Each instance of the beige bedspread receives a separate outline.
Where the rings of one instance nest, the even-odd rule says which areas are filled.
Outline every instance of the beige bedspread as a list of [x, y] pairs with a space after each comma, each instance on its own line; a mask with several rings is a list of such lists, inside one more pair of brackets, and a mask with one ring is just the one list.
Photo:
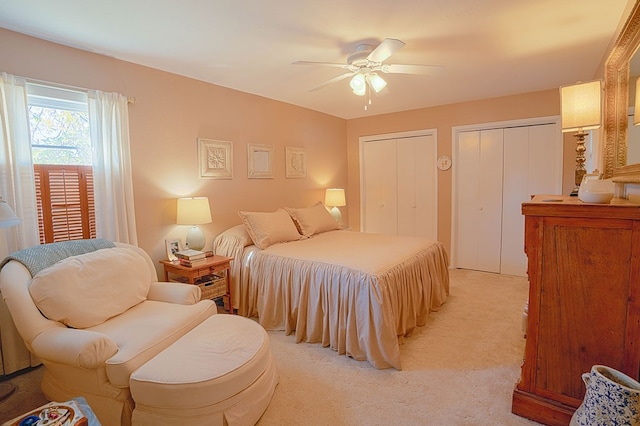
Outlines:
[[410, 335], [416, 326], [424, 325], [430, 312], [439, 308], [445, 301], [449, 292], [448, 257], [442, 243], [415, 237], [405, 237], [344, 231], [331, 231], [303, 240], [273, 245], [262, 251], [252, 246], [246, 248], [242, 264], [240, 281], [242, 312], [250, 316], [257, 315], [261, 324], [268, 330], [285, 330], [287, 334], [295, 333], [297, 342], [317, 342], [359, 360], [367, 360], [376, 368], [401, 368], [399, 345], [401, 338]]

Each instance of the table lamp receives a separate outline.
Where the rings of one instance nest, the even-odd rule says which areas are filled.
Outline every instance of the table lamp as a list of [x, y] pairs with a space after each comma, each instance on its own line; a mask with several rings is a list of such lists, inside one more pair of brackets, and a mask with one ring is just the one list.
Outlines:
[[188, 198], [179, 198], [177, 201], [177, 225], [192, 225], [187, 234], [186, 243], [189, 249], [198, 250], [202, 250], [205, 245], [205, 235], [197, 225], [211, 223], [212, 219], [208, 197], [192, 197]]
[[338, 207], [346, 205], [345, 193], [344, 189], [335, 188], [326, 189], [325, 196], [325, 206], [331, 207], [330, 211], [335, 220], [339, 223], [341, 222], [341, 213]]
[[586, 172], [584, 164], [585, 162], [585, 152], [584, 139], [587, 134], [586, 130], [598, 129], [601, 125], [601, 97], [602, 89], [600, 80], [599, 80], [567, 86], [560, 87], [561, 109], [561, 125], [563, 133], [570, 132], [576, 132], [575, 135], [577, 143], [576, 152], [575, 188], [570, 195], [577, 195], [577, 191]]
[[0, 228], [6, 228], [17, 225], [22, 221], [19, 219], [11, 208], [6, 201], [4, 201], [0, 196]]

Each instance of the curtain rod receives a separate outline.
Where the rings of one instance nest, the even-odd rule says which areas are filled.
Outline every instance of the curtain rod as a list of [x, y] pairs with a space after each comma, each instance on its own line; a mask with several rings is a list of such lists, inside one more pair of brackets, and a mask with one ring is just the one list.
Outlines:
[[[36, 84], [51, 86], [74, 91], [87, 92], [90, 90], [94, 90], [96, 89], [91, 89], [59, 83], [55, 83], [43, 80], [36, 79], [30, 78], [25, 78], [25, 81]], [[126, 101], [130, 104], [136, 104], [136, 98], [134, 97], [128, 96]]]

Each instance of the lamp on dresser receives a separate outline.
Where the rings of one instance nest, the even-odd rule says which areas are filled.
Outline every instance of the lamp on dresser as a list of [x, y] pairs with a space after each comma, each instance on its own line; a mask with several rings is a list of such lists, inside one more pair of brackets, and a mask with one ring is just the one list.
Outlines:
[[588, 130], [600, 128], [602, 119], [601, 104], [602, 87], [600, 79], [589, 82], [560, 87], [561, 109], [561, 125], [563, 133], [571, 132], [575, 132], [576, 142], [576, 155], [575, 188], [570, 195], [577, 195], [578, 189], [586, 172], [585, 165], [585, 138]]
[[188, 248], [195, 250], [202, 250], [205, 245], [205, 235], [197, 225], [211, 223], [212, 219], [208, 197], [191, 197], [187, 198], [179, 198], [177, 201], [177, 225], [192, 225], [187, 234], [186, 241]]
[[346, 204], [345, 192], [344, 189], [338, 188], [330, 188], [326, 189], [325, 198], [325, 206], [331, 207], [330, 211], [335, 220], [339, 223], [341, 222], [341, 213], [338, 207], [347, 205]]

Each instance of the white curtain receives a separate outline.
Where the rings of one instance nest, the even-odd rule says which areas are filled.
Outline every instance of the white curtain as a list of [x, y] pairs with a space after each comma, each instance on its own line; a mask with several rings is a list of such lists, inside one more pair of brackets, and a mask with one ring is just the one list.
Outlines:
[[[0, 258], [4, 258], [8, 253], [39, 244], [39, 236], [33, 166], [32, 161], [25, 80], [5, 73], [0, 73], [0, 194], [14, 210], [22, 222], [17, 226], [0, 230]], [[9, 374], [30, 366], [36, 366], [41, 362], [30, 355], [16, 329], [4, 300], [0, 300], [0, 374]]]
[[93, 153], [93, 171], [97, 237], [137, 245], [130, 151], [128, 115], [128, 101], [125, 96], [115, 93], [106, 93], [95, 90], [88, 91], [91, 134]]
[[11, 252], [39, 244], [39, 237], [34, 175], [31, 153], [30, 134], [27, 107], [26, 83], [24, 79], [5, 73], [0, 73], [0, 82], [0, 194], [14, 210], [17, 216], [22, 219], [22, 223], [16, 227], [0, 230], [0, 240], [2, 244], [0, 251], [2, 257]]

